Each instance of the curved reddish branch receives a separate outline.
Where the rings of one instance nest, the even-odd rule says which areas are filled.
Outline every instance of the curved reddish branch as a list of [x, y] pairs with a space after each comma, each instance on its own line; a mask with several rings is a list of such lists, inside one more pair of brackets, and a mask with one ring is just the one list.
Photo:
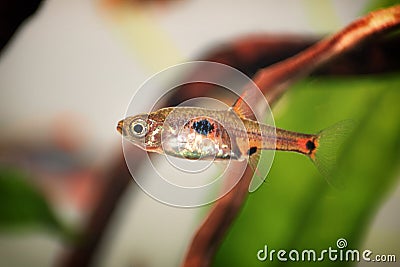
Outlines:
[[[331, 37], [326, 38], [295, 56], [264, 69], [258, 72], [253, 79], [257, 85], [267, 98], [272, 106], [280, 96], [287, 90], [288, 86], [298, 79], [303, 77], [334, 58], [346, 52], [375, 35], [384, 33], [397, 27], [400, 25], [400, 6], [396, 6], [389, 8], [376, 11], [369, 14], [354, 22], [344, 29]], [[217, 202], [195, 235], [184, 260], [182, 266], [187, 267], [198, 267], [210, 266], [213, 258], [221, 241], [232, 222], [238, 213], [248, 193], [248, 187], [252, 177], [252, 173], [248, 167], [243, 177], [235, 187], [226, 195]]]
[[390, 30], [392, 30], [400, 26], [400, 6], [393, 7], [372, 12], [351, 24], [331, 37], [326, 38], [295, 56], [264, 69], [258, 72], [253, 79], [257, 85], [264, 94], [271, 105], [287, 90], [288, 86], [298, 79], [304, 77], [316, 69], [319, 68], [332, 59], [350, 50], [378, 34], [382, 34]]

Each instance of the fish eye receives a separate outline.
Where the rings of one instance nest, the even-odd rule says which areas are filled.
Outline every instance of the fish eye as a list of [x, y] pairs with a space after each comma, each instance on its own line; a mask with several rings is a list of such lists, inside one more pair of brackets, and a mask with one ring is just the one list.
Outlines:
[[147, 125], [145, 121], [140, 119], [135, 121], [131, 124], [131, 132], [137, 137], [143, 137], [147, 132]]

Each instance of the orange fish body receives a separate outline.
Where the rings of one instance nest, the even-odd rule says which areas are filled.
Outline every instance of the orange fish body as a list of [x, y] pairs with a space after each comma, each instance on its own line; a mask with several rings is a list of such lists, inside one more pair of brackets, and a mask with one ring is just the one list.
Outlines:
[[297, 133], [281, 129], [239, 116], [233, 109], [223, 110], [215, 110], [191, 107], [164, 108], [150, 113], [125, 118], [118, 123], [117, 129], [124, 137], [145, 150], [188, 159], [215, 159], [219, 160], [228, 159], [243, 160], [262, 150], [274, 150], [293, 151], [313, 157], [318, 147], [318, 135]]

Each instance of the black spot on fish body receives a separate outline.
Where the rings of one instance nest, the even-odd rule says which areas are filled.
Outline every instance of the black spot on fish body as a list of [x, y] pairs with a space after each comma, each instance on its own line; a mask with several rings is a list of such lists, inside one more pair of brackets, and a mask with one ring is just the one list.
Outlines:
[[248, 155], [250, 156], [257, 152], [257, 147], [251, 147], [248, 151]]
[[306, 147], [308, 151], [309, 149], [310, 153], [316, 148], [316, 147], [314, 142], [310, 140], [309, 139], [306, 143]]
[[196, 121], [192, 124], [192, 128], [198, 133], [204, 135], [206, 135], [210, 133], [214, 130], [214, 126], [206, 119], [204, 119], [200, 121]]

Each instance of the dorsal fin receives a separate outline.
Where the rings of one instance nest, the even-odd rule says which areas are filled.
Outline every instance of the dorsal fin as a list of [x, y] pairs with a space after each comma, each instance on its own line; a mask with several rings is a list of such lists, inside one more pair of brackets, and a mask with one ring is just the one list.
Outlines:
[[256, 118], [253, 111], [247, 103], [248, 102], [251, 100], [251, 94], [248, 92], [250, 91], [245, 91], [235, 102], [232, 106], [231, 108], [239, 117], [254, 120], [256, 120]]

